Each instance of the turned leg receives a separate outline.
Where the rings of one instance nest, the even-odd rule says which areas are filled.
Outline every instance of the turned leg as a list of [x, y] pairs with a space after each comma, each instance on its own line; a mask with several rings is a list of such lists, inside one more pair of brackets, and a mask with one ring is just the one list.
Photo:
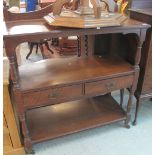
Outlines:
[[36, 45], [36, 55], [38, 52], [38, 42]]
[[24, 139], [24, 145], [26, 153], [30, 154], [34, 154], [34, 152], [32, 148], [32, 143], [30, 138], [29, 133], [26, 122], [25, 118], [25, 114], [22, 114], [22, 116], [20, 116], [20, 121], [23, 135]]
[[134, 93], [131, 91], [130, 93], [128, 102], [127, 107], [126, 117], [127, 117], [125, 121], [125, 126], [126, 128], [130, 128], [129, 123], [131, 118], [131, 114], [130, 113], [131, 107], [133, 103]]
[[17, 111], [20, 124], [20, 127], [22, 135], [24, 146], [26, 152], [30, 154], [30, 153], [33, 154], [34, 152], [32, 148], [32, 143], [29, 133], [26, 122], [26, 112], [23, 105], [24, 105], [23, 99], [23, 95], [22, 94], [18, 89], [14, 88], [13, 88], [15, 100], [16, 107], [15, 105]]
[[26, 59], [30, 58], [29, 57], [32, 53], [33, 48], [34, 44], [32, 43], [30, 43], [30, 52], [27, 54]]
[[132, 124], [135, 125], [137, 124], [137, 118], [140, 106], [141, 102], [141, 101], [140, 97], [137, 97], [136, 107], [135, 116], [134, 120]]
[[122, 107], [124, 100], [124, 89], [121, 89], [120, 92], [120, 106]]
[[43, 51], [43, 46], [40, 42], [39, 47], [40, 48], [43, 59], [45, 59], [44, 50]]
[[45, 45], [48, 50], [53, 54], [55, 53], [50, 49], [48, 42], [45, 42]]
[[[129, 101], [128, 106], [129, 106], [127, 112], [127, 119], [125, 124], [126, 126], [128, 122], [128, 118], [131, 116], [128, 116], [129, 115], [128, 111], [130, 111], [130, 107], [130, 106], [133, 101], [134, 94], [137, 87], [137, 86], [139, 75], [140, 68], [139, 65], [141, 58], [141, 51], [143, 43], [145, 39], [146, 33], [146, 29], [141, 29], [141, 31], [139, 35], [138, 34], [135, 41], [137, 41], [137, 47], [135, 55], [134, 64], [134, 71], [135, 69], [134, 79], [132, 87], [130, 91]], [[137, 99], [136, 108], [135, 119], [133, 123], [134, 125], [136, 124], [138, 111], [139, 109], [140, 101], [141, 100]]]

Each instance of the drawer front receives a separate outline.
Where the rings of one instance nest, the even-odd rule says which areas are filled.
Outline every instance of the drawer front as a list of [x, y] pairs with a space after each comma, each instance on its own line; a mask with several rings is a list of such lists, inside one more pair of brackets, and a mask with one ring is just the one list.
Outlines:
[[115, 78], [103, 80], [96, 81], [88, 83], [85, 84], [85, 94], [88, 95], [97, 95], [110, 92], [115, 90], [128, 87], [132, 85], [133, 81], [133, 75], [129, 75], [131, 76], [126, 76]]
[[44, 90], [40, 90], [40, 91], [25, 93], [24, 96], [24, 105], [26, 108], [34, 106], [39, 106], [43, 105], [47, 103], [53, 104], [61, 102], [64, 102], [69, 100], [73, 98], [76, 98], [82, 96], [82, 84], [77, 84], [79, 85], [66, 86], [58, 88], [52, 88]]

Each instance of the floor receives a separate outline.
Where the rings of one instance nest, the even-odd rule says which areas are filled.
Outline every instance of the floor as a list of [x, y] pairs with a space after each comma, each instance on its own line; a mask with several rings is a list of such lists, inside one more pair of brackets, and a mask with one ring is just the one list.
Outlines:
[[[49, 141], [37, 144], [34, 145], [35, 155], [151, 155], [152, 145], [152, 105], [151, 101], [143, 101], [139, 114], [137, 126], [132, 126], [130, 122], [131, 128], [127, 129], [123, 126], [123, 122], [120, 122], [96, 128], [70, 135], [64, 137]], [[39, 60], [42, 60], [41, 54], [39, 53], [36, 55], [34, 51], [28, 60], [25, 59], [26, 55], [28, 52], [26, 46], [28, 45], [23, 44], [21, 49], [25, 48], [25, 50], [22, 50], [22, 54], [21, 61], [22, 59], [22, 64], [27, 63], [33, 63]], [[132, 116], [131, 120], [133, 121], [134, 114], [135, 110], [135, 101], [131, 111]], [[119, 92], [113, 92], [114, 98], [119, 101]], [[124, 107], [125, 107], [128, 99], [128, 92], [126, 91]]]

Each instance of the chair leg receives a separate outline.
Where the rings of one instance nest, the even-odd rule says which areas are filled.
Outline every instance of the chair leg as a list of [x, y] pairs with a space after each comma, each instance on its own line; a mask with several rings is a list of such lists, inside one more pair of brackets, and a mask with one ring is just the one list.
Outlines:
[[29, 57], [32, 53], [33, 48], [34, 44], [32, 43], [30, 43], [30, 52], [27, 54], [26, 59], [30, 58]]
[[50, 49], [48, 42], [46, 42], [44, 43], [47, 49], [53, 54], [55, 53]]
[[36, 55], [38, 52], [38, 42], [36, 45]]
[[40, 48], [43, 59], [45, 59], [44, 50], [43, 51], [43, 46], [40, 42], [39, 47]]

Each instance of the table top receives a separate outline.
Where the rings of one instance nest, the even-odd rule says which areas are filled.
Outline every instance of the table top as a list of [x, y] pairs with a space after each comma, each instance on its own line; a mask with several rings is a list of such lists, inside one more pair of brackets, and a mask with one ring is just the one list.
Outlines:
[[146, 28], [150, 27], [150, 25], [131, 19], [128, 18], [128, 19], [123, 22], [121, 26], [110, 27], [94, 28], [84, 28], [86, 29], [73, 28], [55, 27], [48, 25], [44, 19], [26, 20], [15, 21], [7, 22], [3, 22], [3, 33], [4, 39], [7, 38], [14, 37], [39, 35], [43, 35], [48, 34], [52, 35], [52, 37], [57, 37], [62, 36], [62, 37], [66, 36], [81, 35], [92, 35], [96, 34], [113, 33], [119, 33], [123, 30], [135, 29]]

